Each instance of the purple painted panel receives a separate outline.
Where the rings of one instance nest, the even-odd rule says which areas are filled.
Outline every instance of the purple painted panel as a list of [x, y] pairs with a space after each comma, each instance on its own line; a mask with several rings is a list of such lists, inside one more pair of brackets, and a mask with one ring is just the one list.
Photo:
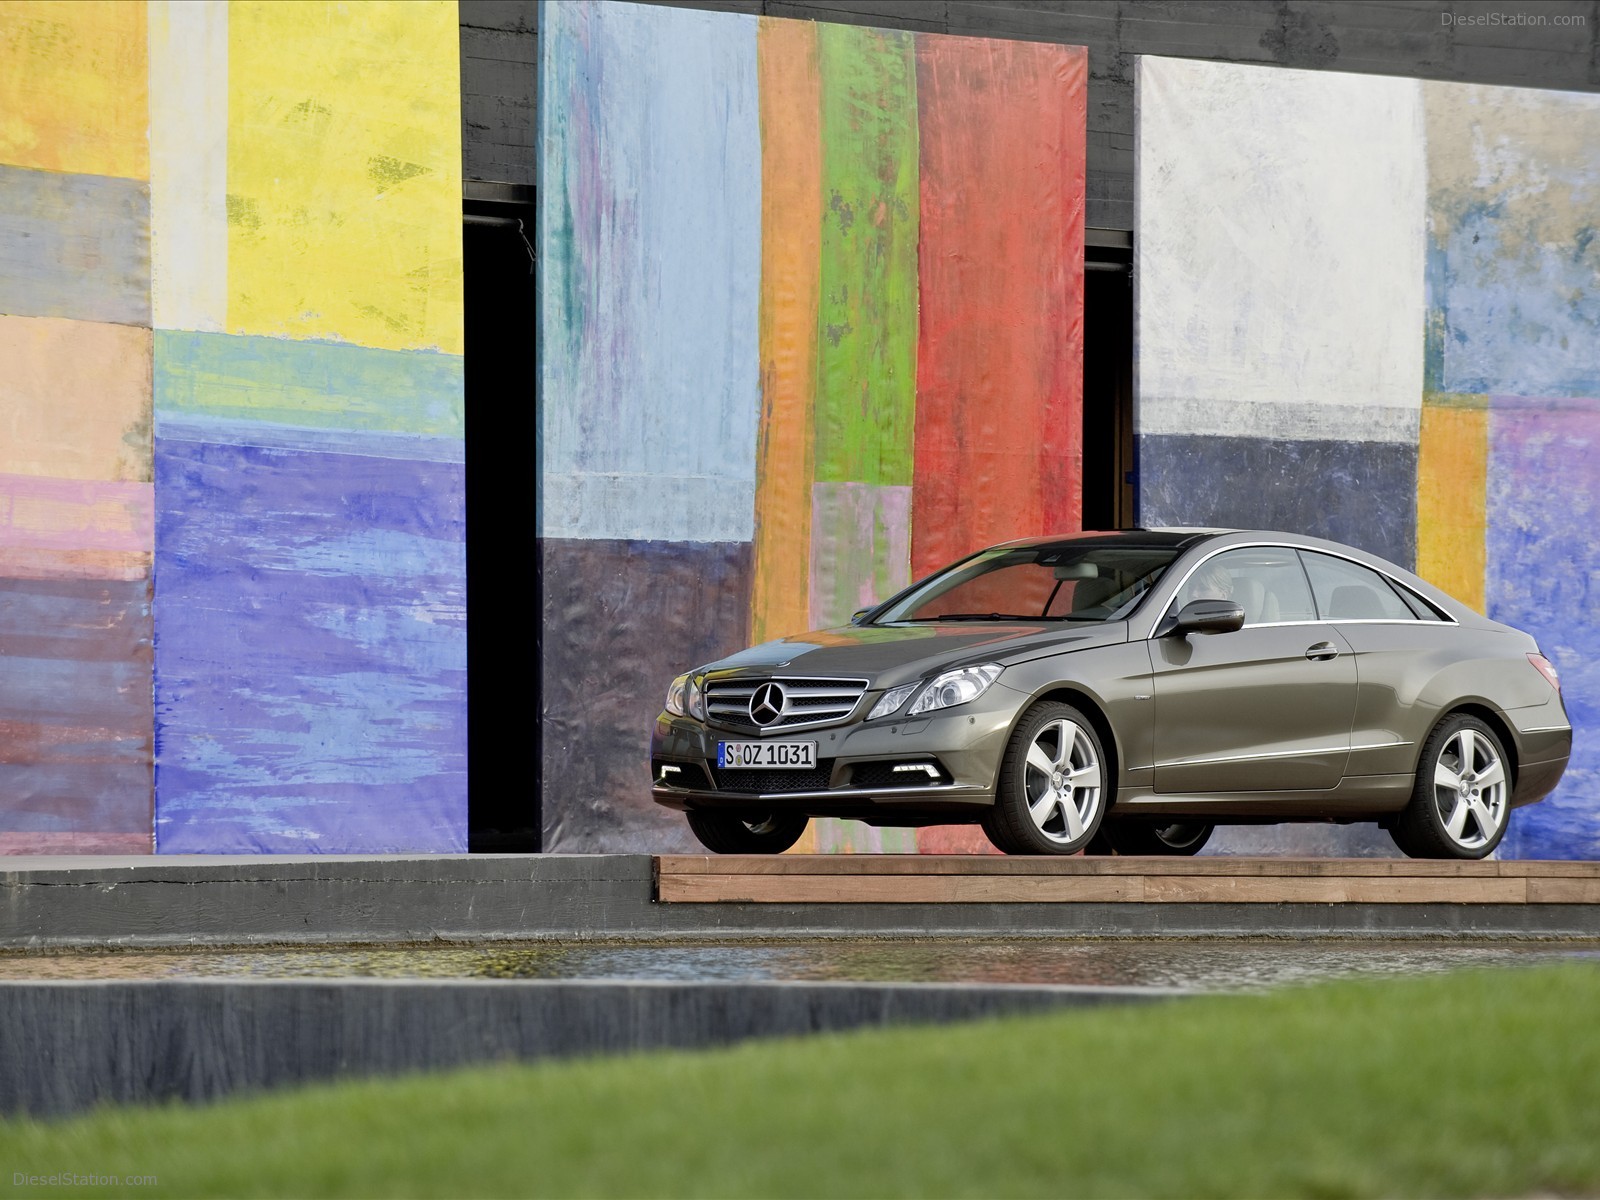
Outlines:
[[466, 664], [463, 466], [381, 456], [382, 435], [372, 435], [371, 453], [352, 454], [180, 440], [158, 434], [156, 444], [157, 535], [156, 586], [157, 845], [162, 852], [374, 853], [466, 850]]
[[28, 579], [0, 579], [0, 823], [0, 852], [48, 852], [56, 844], [45, 838], [6, 835], [140, 835], [147, 847], [151, 813], [151, 644], [150, 589], [146, 578], [128, 581], [72, 578]]
[[1600, 450], [1600, 400], [1522, 401], [1495, 397], [1491, 401], [1487, 505], [1488, 615], [1531, 633], [1561, 673], [1566, 704], [1574, 729], [1574, 755], [1559, 789], [1545, 801], [1515, 813], [1500, 853], [1507, 858], [1600, 858], [1600, 620], [1600, 538], [1600, 476], [1593, 465]]

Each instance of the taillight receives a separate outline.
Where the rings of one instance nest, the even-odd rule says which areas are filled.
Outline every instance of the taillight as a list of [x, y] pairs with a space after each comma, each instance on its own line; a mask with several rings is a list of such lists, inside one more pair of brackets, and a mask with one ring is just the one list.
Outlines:
[[1530, 652], [1527, 656], [1530, 662], [1559, 693], [1560, 689], [1560, 682], [1559, 673], [1551, 662], [1541, 654]]

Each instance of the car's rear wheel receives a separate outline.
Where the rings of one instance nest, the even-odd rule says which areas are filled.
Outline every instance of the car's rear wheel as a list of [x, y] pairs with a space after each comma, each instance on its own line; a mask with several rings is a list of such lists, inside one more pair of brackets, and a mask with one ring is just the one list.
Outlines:
[[757, 813], [742, 812], [732, 813], [691, 810], [686, 815], [690, 828], [702, 845], [715, 853], [734, 854], [776, 854], [787, 850], [797, 842], [807, 827], [809, 818], [803, 814], [775, 812]]
[[1509, 816], [1512, 782], [1508, 758], [1497, 735], [1484, 721], [1466, 714], [1455, 714], [1445, 719], [1425, 741], [1411, 800], [1391, 827], [1391, 836], [1404, 854], [1419, 858], [1482, 859], [1494, 850], [1505, 833]]
[[1192, 822], [1152, 822], [1129, 819], [1107, 819], [1102, 824], [1099, 832], [1086, 849], [1089, 854], [1112, 854], [1128, 856], [1184, 856], [1199, 853], [1214, 832], [1214, 825]]
[[1002, 762], [995, 804], [983, 821], [984, 831], [997, 848], [1008, 854], [1073, 854], [1083, 849], [1097, 834], [1109, 795], [1104, 752], [1096, 728], [1080, 710], [1064, 703], [1042, 702], [1030, 708], [1012, 734]]

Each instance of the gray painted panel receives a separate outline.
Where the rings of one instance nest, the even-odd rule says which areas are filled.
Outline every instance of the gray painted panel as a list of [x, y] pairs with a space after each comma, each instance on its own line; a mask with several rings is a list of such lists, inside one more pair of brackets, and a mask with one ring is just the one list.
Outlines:
[[1139, 523], [1146, 526], [1189, 526], [1279, 530], [1327, 538], [1362, 548], [1410, 569], [1415, 561], [1417, 446], [1399, 443], [1281, 440], [1203, 435], [1163, 434], [1138, 437]]
[[0, 165], [0, 313], [19, 316], [48, 317], [143, 326], [151, 325], [149, 245], [149, 188], [147, 182], [112, 177], [49, 172]]

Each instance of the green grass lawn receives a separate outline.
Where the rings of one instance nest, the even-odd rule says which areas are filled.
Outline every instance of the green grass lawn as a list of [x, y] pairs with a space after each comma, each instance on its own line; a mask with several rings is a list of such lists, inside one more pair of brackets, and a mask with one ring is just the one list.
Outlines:
[[[159, 1185], [126, 1190], [140, 1196], [512, 1196], [1457, 1196], [1600, 1195], [1600, 966], [1581, 963], [1395, 980], [1347, 982], [1248, 996], [1219, 996], [936, 1028], [864, 1032], [692, 1053], [663, 1053], [318, 1087], [195, 1108], [111, 1109], [68, 1122], [0, 1122], [0, 1194], [69, 1195], [63, 1189], [15, 1187], [13, 1173], [156, 1174]], [[94, 1186], [77, 1194], [113, 1195], [118, 1189]]]

